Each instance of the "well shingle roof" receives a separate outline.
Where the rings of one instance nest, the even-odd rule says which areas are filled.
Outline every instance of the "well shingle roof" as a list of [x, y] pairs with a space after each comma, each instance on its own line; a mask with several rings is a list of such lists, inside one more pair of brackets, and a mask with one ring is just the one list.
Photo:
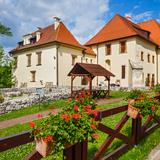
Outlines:
[[88, 74], [94, 76], [102, 76], [107, 77], [114, 76], [114, 74], [107, 70], [105, 68], [98, 64], [94, 64], [82, 63], [76, 63], [75, 65], [69, 73], [68, 76], [75, 75], [79, 75], [86, 74], [86, 75]]

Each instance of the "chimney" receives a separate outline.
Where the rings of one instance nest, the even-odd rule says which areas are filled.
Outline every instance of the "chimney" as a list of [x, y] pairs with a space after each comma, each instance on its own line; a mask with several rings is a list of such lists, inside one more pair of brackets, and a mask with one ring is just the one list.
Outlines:
[[38, 31], [36, 33], [36, 42], [38, 42], [41, 37], [41, 33], [42, 32]]
[[57, 17], [53, 17], [55, 21], [54, 26], [55, 31], [58, 27], [61, 21], [61, 19]]

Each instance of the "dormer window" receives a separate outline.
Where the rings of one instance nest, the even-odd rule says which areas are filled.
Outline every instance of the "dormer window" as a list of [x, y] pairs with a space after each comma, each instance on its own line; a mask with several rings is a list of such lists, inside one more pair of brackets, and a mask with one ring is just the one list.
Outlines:
[[36, 37], [32, 37], [30, 40], [30, 44], [34, 44], [36, 41]]

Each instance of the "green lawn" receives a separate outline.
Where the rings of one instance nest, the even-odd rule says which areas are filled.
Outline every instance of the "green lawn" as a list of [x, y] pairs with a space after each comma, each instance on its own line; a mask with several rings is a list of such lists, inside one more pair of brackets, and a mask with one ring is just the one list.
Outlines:
[[[160, 129], [156, 129], [155, 132], [143, 139], [138, 146], [133, 148], [124, 154], [118, 159], [121, 160], [145, 160], [145, 159], [150, 152], [152, 148], [153, 148], [158, 144], [160, 143], [160, 139], [159, 137], [160, 133]], [[30, 144], [23, 145], [7, 151], [0, 153], [0, 160], [11, 160], [9, 159], [16, 160], [21, 160], [28, 154], [32, 151], [34, 147], [34, 143], [30, 143]], [[28, 124], [19, 124], [15, 126], [10, 127], [6, 129], [0, 129], [0, 137], [2, 137], [10, 135], [21, 132], [22, 131], [27, 130], [29, 129]], [[87, 159], [91, 160], [93, 155], [102, 143], [106, 137], [107, 135], [101, 132], [100, 135], [100, 139], [99, 137], [98, 142], [93, 144], [89, 143], [89, 158]], [[124, 113], [119, 113], [119, 114], [109, 117], [103, 119], [103, 123], [106, 124], [112, 128], [114, 128], [114, 127], [120, 119]], [[110, 104], [98, 106], [98, 108], [109, 108], [118, 106], [126, 104], [125, 100], [120, 102], [117, 102]], [[131, 133], [131, 120], [129, 120], [123, 128], [121, 132], [127, 135]], [[115, 139], [111, 146], [110, 146], [109, 150], [107, 150], [106, 154], [116, 148], [121, 145], [122, 142], [119, 140]], [[42, 158], [45, 160], [52, 160], [51, 156], [47, 158]]]

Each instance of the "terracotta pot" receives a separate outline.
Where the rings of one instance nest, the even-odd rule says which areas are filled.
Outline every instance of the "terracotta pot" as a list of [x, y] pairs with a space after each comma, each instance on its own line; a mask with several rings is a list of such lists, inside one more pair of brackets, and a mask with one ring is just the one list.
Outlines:
[[134, 119], [136, 119], [139, 113], [140, 109], [136, 108], [130, 104], [129, 103], [128, 108], [127, 115]]
[[51, 142], [46, 143], [42, 138], [39, 139], [35, 138], [36, 144], [36, 150], [44, 157], [48, 156], [51, 152], [53, 148], [53, 146]]

